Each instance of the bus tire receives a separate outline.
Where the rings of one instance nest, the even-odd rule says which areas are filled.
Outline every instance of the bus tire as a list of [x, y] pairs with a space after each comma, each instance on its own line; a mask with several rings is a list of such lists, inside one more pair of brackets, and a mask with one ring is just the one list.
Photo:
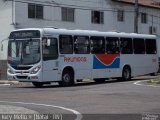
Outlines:
[[125, 66], [123, 69], [122, 74], [122, 79], [123, 81], [127, 81], [131, 79], [131, 68], [129, 66]]
[[71, 69], [67, 69], [63, 71], [62, 76], [62, 81], [59, 82], [59, 85], [63, 87], [66, 87], [74, 85], [74, 77], [73, 73], [74, 75], [73, 71], [69, 70]]
[[39, 82], [32, 82], [33, 85], [38, 88], [43, 87], [43, 83]]

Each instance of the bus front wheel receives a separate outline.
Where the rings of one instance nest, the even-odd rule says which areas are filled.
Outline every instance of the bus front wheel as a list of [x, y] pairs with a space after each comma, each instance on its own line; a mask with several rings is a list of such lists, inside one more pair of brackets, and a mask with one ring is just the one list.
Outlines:
[[74, 85], [74, 76], [72, 71], [70, 70], [64, 70], [62, 74], [62, 81], [59, 82], [59, 85], [63, 87], [66, 87]]

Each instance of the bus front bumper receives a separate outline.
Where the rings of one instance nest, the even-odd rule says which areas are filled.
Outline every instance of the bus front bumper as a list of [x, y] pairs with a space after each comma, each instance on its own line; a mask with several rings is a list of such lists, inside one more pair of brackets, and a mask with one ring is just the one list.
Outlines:
[[26, 82], [41, 82], [41, 80], [42, 80], [40, 75], [35, 74], [31, 75], [33, 74], [11, 74], [7, 72], [7, 76], [8, 80], [13, 81]]

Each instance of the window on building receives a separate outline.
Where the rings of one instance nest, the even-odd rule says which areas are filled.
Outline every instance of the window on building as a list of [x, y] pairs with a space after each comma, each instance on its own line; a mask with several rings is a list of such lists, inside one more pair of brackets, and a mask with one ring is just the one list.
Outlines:
[[133, 53], [132, 40], [131, 38], [121, 38], [120, 41], [120, 45], [121, 53], [124, 54], [132, 54]]
[[149, 54], [156, 54], [157, 52], [156, 44], [156, 40], [152, 39], [146, 39], [145, 44], [146, 42], [146, 53]]
[[142, 23], [146, 24], [147, 22], [147, 14], [145, 13], [141, 13], [141, 23]]
[[157, 27], [153, 26], [150, 26], [149, 29], [149, 34], [153, 34], [156, 35], [157, 33]]
[[124, 20], [124, 10], [118, 10], [117, 13], [117, 20], [121, 22], [125, 21]]
[[60, 44], [59, 42], [60, 53], [63, 54], [72, 54], [73, 52], [73, 40], [71, 35], [60, 35], [59, 40]]
[[90, 46], [89, 37], [87, 36], [74, 36], [74, 52], [77, 54], [89, 54], [90, 52]]
[[104, 37], [99, 37], [93, 36], [90, 38], [91, 42], [91, 53], [94, 54], [104, 54], [105, 52], [105, 41]]
[[39, 19], [43, 19], [43, 6], [38, 4], [28, 4], [28, 18], [34, 18]]
[[62, 21], [74, 22], [74, 19], [75, 9], [73, 8], [62, 7], [61, 12], [62, 12], [61, 16], [62, 14]]
[[113, 37], [110, 37], [106, 38], [106, 53], [111, 54], [115, 54], [119, 53], [119, 38]]
[[137, 54], [145, 54], [145, 43], [144, 39], [134, 38], [136, 39], [133, 39], [134, 53]]
[[91, 13], [92, 19], [91, 17], [91, 22], [97, 24], [103, 24], [104, 22], [104, 12], [98, 11], [92, 11]]

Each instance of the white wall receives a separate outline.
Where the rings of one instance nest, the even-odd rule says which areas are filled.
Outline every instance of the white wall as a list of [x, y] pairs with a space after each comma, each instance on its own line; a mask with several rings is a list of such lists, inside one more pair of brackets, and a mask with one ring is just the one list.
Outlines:
[[[96, 29], [102, 31], [106, 31], [106, 27], [109, 31], [109, 27], [107, 26], [108, 27], [104, 26], [107, 24], [99, 25], [95, 25], [91, 23], [91, 9], [99, 10], [99, 8], [104, 9], [109, 8], [104, 0], [92, 0], [88, 1], [80, 0], [54, 0], [57, 1], [58, 5], [51, 3], [45, 2], [42, 0], [38, 0], [43, 2], [40, 4], [44, 5], [44, 20], [28, 19], [28, 4], [26, 3], [16, 2], [16, 21], [18, 24], [17, 28], [34, 27], [40, 27], [53, 26], [61, 28], [76, 29]], [[76, 6], [75, 13], [75, 22], [67, 22], [61, 21], [61, 7], [65, 7], [63, 6], [71, 7], [75, 8]], [[111, 17], [107, 17], [109, 18], [105, 18], [107, 21], [108, 19], [112, 22]], [[53, 7], [53, 6], [57, 6], [58, 7]], [[48, 0], [46, 1], [50, 1], [52, 0]], [[111, 25], [110, 23], [107, 25]], [[106, 14], [108, 14], [107, 12]], [[106, 21], [105, 22], [106, 24]]]
[[[2, 0], [0, 0], [0, 60], [6, 60], [7, 56], [7, 44], [8, 42], [6, 41], [2, 42], [2, 40], [6, 39], [9, 35], [10, 31], [14, 29], [13, 25], [11, 25], [12, 23], [12, 11], [11, 2], [5, 2]], [[2, 43], [3, 45], [3, 52], [1, 49]]]
[[[28, 19], [28, 6], [27, 2], [25, 3], [16, 2], [16, 21], [18, 24], [17, 28], [34, 27], [40, 27], [53, 26], [61, 28], [74, 29], [86, 29], [93, 30], [106, 31], [115, 30], [117, 26], [115, 24], [116, 21], [112, 18], [115, 17], [115, 12], [107, 11], [113, 9], [109, 4], [111, 2], [107, 1], [107, 2], [104, 0], [71, 0], [54, 0], [57, 1], [58, 5], [51, 3], [45, 2], [42, 0], [38, 0], [43, 2], [40, 4], [44, 5], [44, 18], [43, 20], [33, 19]], [[69, 22], [61, 21], [61, 7], [65, 7], [63, 6], [71, 7], [75, 8], [75, 21], [73, 22]], [[104, 14], [104, 24], [92, 24], [91, 21], [91, 10], [106, 10]], [[58, 7], [53, 7], [53, 6], [57, 6]], [[48, 0], [46, 1], [50, 1], [52, 0]]]
[[[40, 27], [53, 26], [61, 28], [76, 29], [86, 29], [104, 31], [111, 31], [130, 32], [134, 32], [134, 7], [133, 5], [125, 4], [114, 2], [112, 2], [108, 0], [53, 0], [60, 4], [55, 4], [49, 0], [44, 1], [42, 0], [37, 0], [42, 2], [35, 2], [35, 3], [44, 5], [44, 18], [43, 20], [33, 19], [28, 19], [28, 4], [27, 0], [22, 0], [27, 2], [16, 2], [16, 21], [18, 24], [17, 28], [36, 27]], [[61, 21], [61, 7], [65, 7], [64, 6], [76, 8], [75, 11], [75, 22], [67, 22]], [[104, 24], [92, 24], [91, 21], [91, 10], [100, 10], [104, 11]], [[139, 15], [139, 33], [148, 33], [149, 31], [149, 27], [148, 29], [150, 23], [146, 24], [141, 24], [140, 20], [141, 20]], [[115, 12], [119, 9], [121, 9], [125, 11], [125, 18], [124, 22], [118, 22], [117, 19], [117, 12]], [[157, 14], [160, 10], [148, 8], [140, 7], [140, 11], [146, 12], [150, 14], [154, 14], [157, 15]], [[156, 20], [156, 21], [160, 21], [160, 20]], [[53, 7], [56, 6], [58, 7]]]

